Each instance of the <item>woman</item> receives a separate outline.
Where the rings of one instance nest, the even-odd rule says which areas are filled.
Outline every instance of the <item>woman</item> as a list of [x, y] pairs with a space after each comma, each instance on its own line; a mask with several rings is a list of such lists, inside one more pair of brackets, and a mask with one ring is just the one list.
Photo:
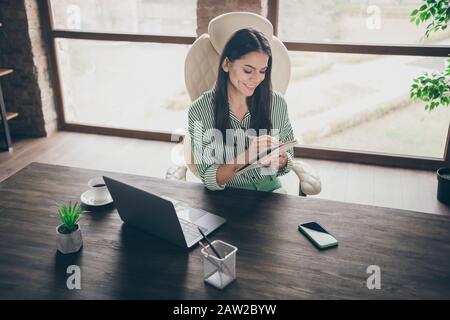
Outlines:
[[286, 193], [277, 177], [289, 172], [292, 166], [293, 149], [283, 153], [275, 153], [264, 162], [265, 167], [252, 169], [238, 176], [235, 171], [256, 154], [276, 144], [294, 140], [293, 133], [288, 116], [287, 105], [281, 94], [272, 91], [271, 82], [272, 52], [268, 41], [262, 33], [252, 28], [246, 28], [235, 32], [227, 42], [220, 58], [218, 77], [214, 87], [195, 100], [190, 107], [188, 115], [194, 160], [204, 185], [211, 190], [223, 190], [226, 186], [230, 187], [262, 191]]

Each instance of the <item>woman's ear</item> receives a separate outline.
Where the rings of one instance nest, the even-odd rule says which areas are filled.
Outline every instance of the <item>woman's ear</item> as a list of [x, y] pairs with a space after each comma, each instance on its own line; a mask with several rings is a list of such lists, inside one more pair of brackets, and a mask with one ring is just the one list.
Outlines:
[[222, 69], [226, 72], [229, 72], [229, 66], [230, 62], [228, 58], [226, 57], [223, 61], [222, 65]]

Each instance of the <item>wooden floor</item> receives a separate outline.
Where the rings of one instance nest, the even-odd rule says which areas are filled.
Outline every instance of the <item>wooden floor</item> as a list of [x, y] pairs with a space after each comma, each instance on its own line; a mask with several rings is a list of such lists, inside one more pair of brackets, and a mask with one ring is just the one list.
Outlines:
[[[167, 168], [173, 164], [171, 155], [176, 144], [165, 142], [66, 132], [58, 132], [47, 138], [38, 138], [17, 140], [13, 142], [14, 149], [12, 153], [0, 152], [0, 182], [32, 162], [39, 162], [144, 175], [164, 178]], [[356, 203], [411, 210], [430, 213], [450, 215], [450, 208], [436, 200], [437, 181], [435, 172], [382, 167], [329, 161], [302, 159], [315, 167], [321, 178], [322, 182], [322, 193], [313, 197]], [[283, 185], [289, 194], [298, 194], [298, 180], [295, 174], [291, 173], [282, 178]], [[198, 180], [190, 173], [187, 180]]]

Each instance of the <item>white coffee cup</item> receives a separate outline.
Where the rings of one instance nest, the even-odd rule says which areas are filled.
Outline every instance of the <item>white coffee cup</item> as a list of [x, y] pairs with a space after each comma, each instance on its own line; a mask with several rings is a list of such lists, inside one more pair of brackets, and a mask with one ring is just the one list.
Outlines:
[[92, 190], [92, 193], [94, 200], [99, 202], [108, 200], [109, 192], [104, 181], [102, 177], [96, 177], [89, 180], [88, 183], [89, 188]]

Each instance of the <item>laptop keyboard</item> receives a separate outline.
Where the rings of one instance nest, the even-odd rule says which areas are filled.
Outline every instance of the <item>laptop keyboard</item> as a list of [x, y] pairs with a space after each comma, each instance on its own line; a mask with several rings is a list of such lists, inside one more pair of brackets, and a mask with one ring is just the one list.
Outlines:
[[199, 226], [191, 222], [181, 218], [179, 218], [180, 224], [184, 234], [187, 241], [192, 240], [201, 236], [200, 232], [198, 230], [199, 227], [205, 234], [207, 231], [207, 229]]
[[185, 203], [181, 201], [173, 199], [169, 197], [165, 196], [160, 196], [165, 199], [172, 202], [177, 213], [178, 218], [184, 235], [187, 242], [193, 241], [202, 235], [200, 233], [198, 230], [199, 227], [205, 234], [208, 230], [208, 229], [199, 226], [187, 220], [182, 218], [181, 216], [188, 214], [187, 216], [191, 218], [195, 218], [193, 214], [198, 211], [196, 219], [203, 215], [207, 213], [200, 211], [202, 210], [191, 211], [190, 213], [191, 208]]

